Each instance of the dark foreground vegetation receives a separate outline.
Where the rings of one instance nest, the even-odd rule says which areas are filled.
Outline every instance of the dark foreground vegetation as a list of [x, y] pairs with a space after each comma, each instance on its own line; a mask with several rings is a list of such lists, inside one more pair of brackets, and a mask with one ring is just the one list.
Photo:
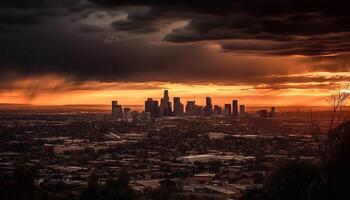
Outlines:
[[266, 181], [263, 189], [257, 190], [248, 190], [241, 199], [246, 200], [334, 200], [349, 199], [348, 182], [350, 179], [350, 120], [341, 124], [336, 128], [329, 132], [326, 139], [321, 147], [324, 151], [320, 163], [311, 163], [299, 161], [287, 161], [279, 164]]

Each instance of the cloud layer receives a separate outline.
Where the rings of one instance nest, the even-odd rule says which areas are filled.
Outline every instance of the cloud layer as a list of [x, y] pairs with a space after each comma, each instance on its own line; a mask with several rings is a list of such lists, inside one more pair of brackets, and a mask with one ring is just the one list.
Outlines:
[[[258, 88], [287, 89], [295, 84], [308, 83], [300, 87], [327, 87], [328, 83], [345, 82], [349, 78], [335, 79], [303, 75], [312, 72], [348, 72], [350, 68], [350, 18], [348, 10], [350, 3], [345, 0], [312, 0], [308, 1], [288, 0], [239, 0], [235, 1], [225, 0], [179, 0], [175, 1], [159, 0], [32, 0], [28, 1], [14, 0], [5, 0], [0, 3], [0, 85], [5, 90], [8, 83], [32, 77], [51, 75], [65, 77], [74, 82], [82, 83], [90, 81], [103, 82], [162, 82], [200, 84], [214, 83], [224, 85], [254, 85]], [[289, 74], [301, 74], [296, 77]]]

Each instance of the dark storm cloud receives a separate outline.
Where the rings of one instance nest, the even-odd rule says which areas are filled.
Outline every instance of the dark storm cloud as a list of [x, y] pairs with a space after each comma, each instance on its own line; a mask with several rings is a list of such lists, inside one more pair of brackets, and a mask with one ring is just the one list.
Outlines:
[[[349, 52], [348, 46], [350, 27], [350, 16], [347, 8], [350, 7], [350, 2], [345, 0], [338, 0], [334, 1], [326, 0], [313, 0], [309, 1], [287, 0], [283, 1], [277, 0], [239, 0], [235, 1], [223, 0], [214, 1], [206, 0], [188, 0], [184, 1], [140, 0], [125, 1], [121, 0], [90, 0], [103, 7], [138, 6], [148, 6], [152, 8], [145, 12], [139, 14], [138, 18], [129, 13], [128, 20], [115, 22], [111, 25], [119, 30], [138, 31], [143, 30], [147, 32], [158, 31], [155, 25], [161, 19], [165, 16], [169, 18], [178, 17], [188, 18], [190, 22], [187, 26], [176, 29], [164, 37], [164, 40], [178, 43], [210, 40], [235, 39], [258, 39], [276, 41], [284, 41], [287, 43], [281, 45], [281, 49], [275, 48], [278, 46], [266, 46], [267, 50], [274, 48], [275, 51], [268, 51], [267, 54], [286, 55], [321, 55], [342, 52]], [[314, 36], [321, 36], [334, 33], [344, 33], [343, 37], [339, 37], [337, 41], [318, 38]], [[231, 44], [224, 44], [223, 49], [227, 51], [245, 51], [245, 50]], [[297, 44], [302, 44], [302, 47], [298, 46], [286, 48], [292, 40]], [[328, 42], [328, 44], [319, 44], [322, 42]], [[166, 14], [173, 11], [173, 15]], [[256, 50], [262, 52], [258, 49], [251, 49], [252, 51]]]
[[12, 26], [31, 25], [43, 23], [46, 20], [51, 19], [55, 17], [61, 17], [73, 12], [79, 12], [84, 10], [88, 8], [92, 5], [90, 2], [83, 0], [29, 0], [25, 1], [21, 0], [4, 0], [0, 2], [0, 25], [7, 26]]
[[340, 12], [346, 12], [347, 8], [341, 7], [339, 5], [348, 1], [344, 0], [312, 0], [308, 1], [288, 0], [237, 0], [233, 1], [229, 0], [176, 0], [177, 1], [169, 0], [90, 0], [91, 2], [95, 2], [97, 5], [109, 7], [116, 6], [146, 6], [161, 7], [165, 9], [173, 9], [207, 13], [224, 14], [230, 13], [238, 11], [253, 12], [257, 14], [276, 14], [290, 12], [296, 13], [311, 12], [323, 10], [327, 10], [331, 13]]
[[296, 55], [315, 56], [315, 58], [323, 58], [318, 56], [340, 53], [350, 52], [350, 33], [341, 33], [336, 36], [328, 35], [318, 37], [320, 36], [313, 36], [304, 38], [296, 39], [292, 39], [288, 41], [282, 41], [264, 40], [260, 39], [256, 40], [247, 40], [236, 42], [238, 41], [232, 41], [224, 43], [220, 46], [225, 50], [230, 51], [235, 51], [249, 53], [255, 53], [263, 55]]
[[[211, 62], [206, 60], [202, 61], [196, 61], [190, 65], [186, 62], [207, 53], [203, 51], [202, 47], [193, 45], [179, 46], [175, 46], [171, 48], [167, 46], [148, 44], [141, 40], [137, 40], [117, 41], [109, 43], [101, 41], [101, 38], [87, 34], [68, 34], [59, 29], [55, 26], [48, 26], [44, 29], [50, 29], [49, 34], [41, 35], [36, 34], [43, 31], [41, 26], [27, 32], [19, 38], [16, 34], [11, 37], [7, 36], [0, 36], [0, 41], [4, 48], [0, 48], [1, 62], [0, 68], [3, 73], [0, 76], [6, 76], [11, 73], [23, 77], [34, 76], [40, 74], [60, 74], [66, 76], [74, 76], [74, 78], [83, 81], [91, 80], [106, 81], [167, 81], [187, 81], [194, 73], [197, 76], [189, 81], [208, 80], [207, 74], [213, 72], [212, 77], [219, 77], [226, 74], [225, 68], [213, 70], [210, 68]], [[211, 55], [205, 55], [209, 59]]]
[[127, 18], [122, 20], [117, 20], [111, 23], [112, 28], [117, 31], [127, 31], [133, 33], [150, 33], [160, 31], [166, 25], [177, 20], [186, 19], [191, 17], [191, 13], [179, 13], [178, 11], [166, 9], [162, 9], [161, 7], [151, 7], [144, 6], [140, 7], [130, 7], [124, 8], [124, 11], [127, 12]]
[[111, 25], [115, 30], [120, 31], [127, 31], [135, 33], [149, 33], [159, 31], [160, 29], [156, 27], [153, 23], [149, 23], [146, 21], [139, 23], [141, 22], [130, 20], [131, 19], [127, 19], [125, 20], [118, 20], [112, 23]]
[[[179, 0], [175, 1], [163, 0], [88, 0], [96, 6], [107, 9], [112, 9], [117, 8], [122, 9], [128, 6], [141, 6], [148, 7], [148, 10], [132, 12], [127, 13], [129, 21], [111, 24], [123, 28], [130, 29], [138, 25], [142, 26], [142, 21], [149, 25], [164, 17], [164, 13], [173, 12], [172, 16], [165, 17], [186, 17], [191, 16], [191, 23], [183, 29], [179, 29], [168, 35], [165, 39], [170, 41], [181, 42], [185, 42], [197, 40], [238, 38], [237, 33], [241, 33], [242, 37], [254, 37], [251, 35], [258, 35], [255, 37], [269, 37], [274, 38], [276, 34], [289, 36], [292, 35], [308, 35], [323, 34], [333, 32], [342, 32], [350, 30], [348, 9], [350, 3], [345, 0], [338, 0], [334, 1], [326, 0], [313, 0], [309, 1], [287, 0], [282, 1], [278, 0], [238, 0], [234, 1], [226, 0]], [[67, 8], [71, 11], [82, 10], [87, 3], [82, 0], [65, 0], [61, 1], [55, 0], [33, 0], [29, 1], [13, 0], [14, 1], [6, 0], [2, 2], [3, 8], [15, 8], [21, 10], [50, 10], [51, 13], [58, 10], [63, 7]]]
[[82, 24], [77, 26], [79, 27], [77, 28], [79, 32], [84, 33], [97, 33], [102, 32], [105, 30], [102, 27], [94, 25], [93, 25]]
[[[5, 0], [0, 3], [0, 71], [2, 77], [12, 74], [22, 77], [43, 74], [60, 74], [84, 81], [88, 80], [107, 81], [160, 81], [183, 82], [236, 82], [261, 83], [265, 81], [262, 77], [277, 73], [287, 73], [288, 70], [278, 69], [275, 64], [259, 62], [238, 57], [233, 64], [208, 50], [195, 42], [202, 41], [211, 41], [220, 45], [223, 52], [233, 52], [257, 55], [274, 56], [304, 55], [313, 57], [306, 61], [315, 66], [314, 70], [325, 70], [331, 66], [344, 70], [333, 56], [343, 59], [345, 64], [348, 60], [350, 28], [349, 1], [312, 0], [308, 1], [292, 0], [220, 0], [214, 1], [208, 0], [71, 0]], [[157, 33], [167, 25], [178, 20], [190, 21], [186, 26], [177, 28], [166, 34], [161, 45], [149, 44], [146, 39], [129, 39], [106, 42], [111, 35], [117, 37], [120, 32], [130, 35]], [[103, 21], [107, 18], [113, 19], [106, 28], [95, 24], [80, 23], [89, 18]], [[114, 11], [125, 12], [126, 18], [114, 19]]]
[[[241, 13], [224, 16], [211, 16], [196, 18], [191, 21], [186, 27], [175, 30], [166, 37], [165, 40], [176, 42], [184, 42], [204, 40], [223, 39], [267, 39], [281, 41], [295, 40], [299, 36], [310, 37], [308, 36], [321, 35], [331, 33], [350, 32], [349, 18], [345, 18], [329, 17], [324, 14], [283, 14], [275, 16], [257, 16], [249, 15], [246, 13]], [[302, 15], [296, 18], [295, 15]]]

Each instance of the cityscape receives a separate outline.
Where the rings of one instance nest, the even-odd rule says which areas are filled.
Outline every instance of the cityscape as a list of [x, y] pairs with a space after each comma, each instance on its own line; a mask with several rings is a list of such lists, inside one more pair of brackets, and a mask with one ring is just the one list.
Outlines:
[[0, 200], [345, 200], [349, 199], [350, 155], [350, 0], [104, 0], [0, 0]]
[[[1, 129], [0, 167], [3, 180], [24, 167], [21, 176], [31, 179], [31, 173], [36, 173], [33, 184], [33, 191], [27, 191], [28, 194], [36, 193], [38, 199], [84, 199], [86, 188], [90, 188], [93, 180], [95, 185], [98, 198], [117, 199], [239, 199], [244, 198], [247, 191], [261, 189], [277, 164], [284, 160], [299, 160], [305, 162], [319, 162], [321, 153], [320, 142], [314, 138], [310, 125], [308, 112], [290, 112], [277, 114], [273, 107], [269, 111], [265, 109], [250, 112], [235, 99], [222, 110], [207, 97], [205, 106], [196, 105], [194, 101], [188, 101], [184, 107], [179, 97], [174, 97], [174, 105], [170, 102], [169, 91], [164, 89], [164, 97], [159, 101], [147, 98], [145, 102], [145, 111], [138, 112], [112, 101], [112, 110], [93, 110], [87, 111], [79, 109], [59, 110], [48, 109], [38, 110], [5, 109], [0, 113]], [[109, 181], [119, 177], [127, 169], [128, 179], [128, 190], [131, 196], [123, 197], [118, 196], [106, 197], [110, 189], [104, 187]], [[327, 125], [324, 116], [325, 112], [317, 112], [316, 114], [322, 122], [322, 127]], [[21, 186], [22, 190], [26, 190], [28, 186]]]
[[[122, 105], [118, 105], [118, 101], [112, 101], [112, 106], [111, 113], [113, 121], [119, 121], [130, 122], [143, 120], [144, 121], [150, 121], [155, 118], [164, 117], [169, 117], [200, 116], [204, 116], [211, 117], [209, 116], [224, 117], [238, 117], [243, 118], [248, 117], [252, 113], [248, 114], [246, 111], [246, 105], [238, 105], [238, 100], [232, 100], [232, 104], [225, 104], [223, 108], [218, 105], [213, 105], [211, 97], [206, 97], [206, 103], [204, 106], [196, 105], [196, 101], [187, 101], [186, 105], [182, 104], [180, 97], [173, 97], [173, 105], [170, 99], [168, 90], [164, 90], [164, 95], [160, 101], [149, 98], [145, 101], [144, 112], [140, 113], [133, 111], [129, 108], [122, 108]], [[270, 111], [263, 109], [256, 111], [254, 116], [262, 118], [274, 118], [276, 114], [276, 110], [275, 107], [271, 107]]]

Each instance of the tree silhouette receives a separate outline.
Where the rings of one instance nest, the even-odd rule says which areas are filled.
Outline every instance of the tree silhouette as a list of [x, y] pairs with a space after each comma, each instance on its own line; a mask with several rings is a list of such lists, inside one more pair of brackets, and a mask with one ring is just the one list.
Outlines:
[[88, 184], [87, 188], [83, 189], [80, 199], [83, 200], [97, 200], [98, 198], [98, 189], [99, 191], [98, 182], [98, 177], [96, 175], [92, 174], [89, 178], [88, 180]]
[[308, 194], [308, 187], [316, 181], [320, 179], [321, 177], [319, 168], [315, 165], [307, 162], [291, 161], [287, 161], [280, 163], [278, 167], [274, 170], [268, 179], [265, 185], [265, 190], [267, 197], [271, 200], [302, 200], [306, 198]]
[[129, 180], [130, 182], [128, 170], [124, 168], [119, 172], [117, 179], [109, 179], [104, 183], [100, 185], [99, 180], [97, 176], [93, 174], [89, 177], [88, 181], [88, 185], [87, 188], [83, 189], [81, 193], [80, 200], [131, 200], [136, 199], [136, 195], [132, 189], [129, 185]]
[[348, 121], [343, 123], [339, 126], [331, 131], [331, 138], [327, 142], [327, 148], [325, 164], [324, 169], [324, 181], [329, 191], [329, 196], [335, 199], [343, 199], [344, 196], [348, 196], [348, 188], [346, 183], [350, 180], [350, 121]]
[[0, 188], [0, 199], [13, 200], [30, 200], [34, 198], [34, 194], [36, 189], [34, 183], [34, 179], [36, 175], [36, 169], [34, 168], [27, 168], [23, 166], [19, 166], [21, 167], [16, 168], [12, 175], [8, 176], [4, 174], [0, 175], [0, 183], [1, 181]]

